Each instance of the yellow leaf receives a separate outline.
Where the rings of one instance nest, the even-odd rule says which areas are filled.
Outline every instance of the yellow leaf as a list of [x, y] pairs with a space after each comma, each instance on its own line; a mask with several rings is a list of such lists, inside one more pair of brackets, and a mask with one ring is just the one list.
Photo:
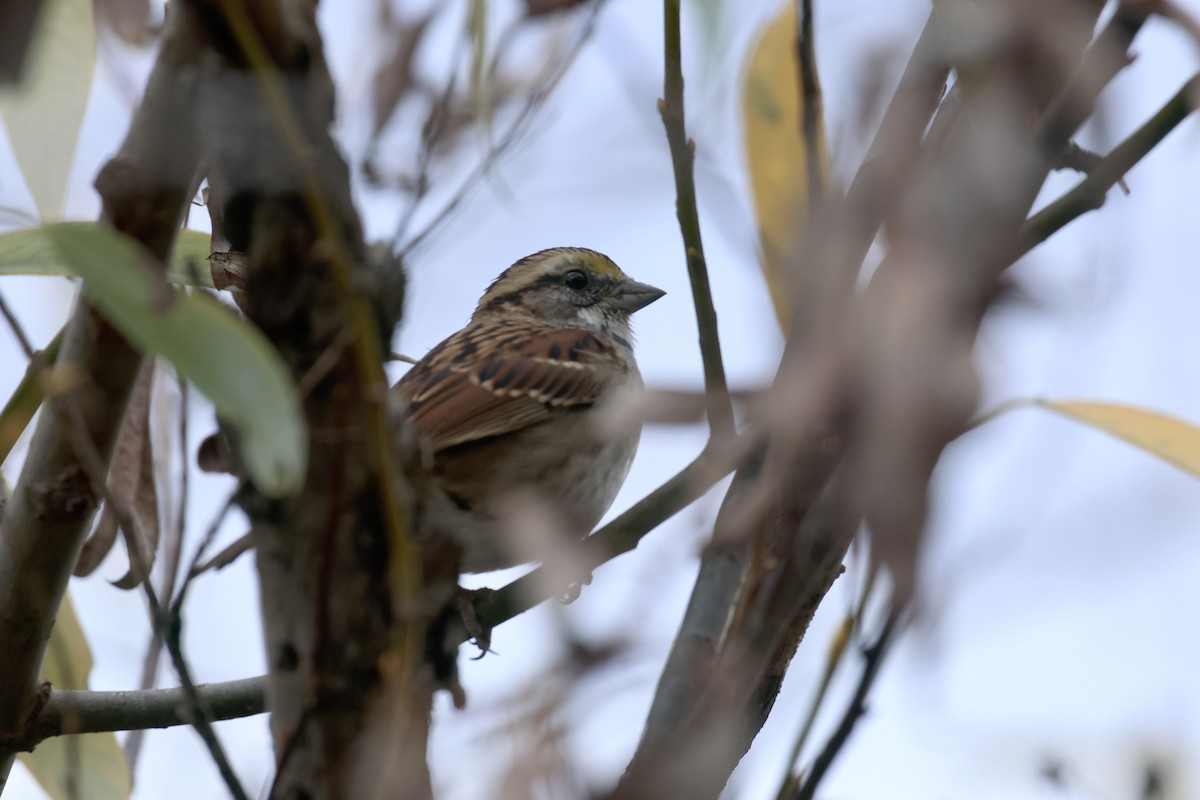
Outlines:
[[823, 120], [818, 120], [818, 140], [806, 146], [802, 134], [795, 3], [788, 2], [763, 30], [752, 52], [743, 90], [743, 110], [747, 156], [765, 275], [779, 322], [786, 329], [790, 322], [792, 299], [792, 281], [786, 273], [799, 260], [795, 257], [803, 236], [809, 208], [807, 147], [817, 147], [823, 177], [827, 170]]
[[[133, 789], [124, 755], [113, 732], [55, 737], [40, 743], [33, 753], [18, 753], [19, 759], [53, 800], [126, 800]], [[43, 678], [59, 689], [86, 689], [88, 676], [93, 664], [90, 648], [75, 614], [69, 597], [64, 597], [51, 635], [42, 669]]]
[[1200, 478], [1200, 427], [1179, 419], [1153, 410], [1120, 404], [1082, 401], [1058, 401], [1035, 399], [1033, 404], [1091, 426], [1123, 440], [1184, 470]]
[[17, 161], [36, 204], [42, 222], [58, 221], [77, 140], [89, 97], [95, 60], [92, 0], [48, 0], [38, 24], [21, 80], [17, 86], [0, 91], [0, 112]]

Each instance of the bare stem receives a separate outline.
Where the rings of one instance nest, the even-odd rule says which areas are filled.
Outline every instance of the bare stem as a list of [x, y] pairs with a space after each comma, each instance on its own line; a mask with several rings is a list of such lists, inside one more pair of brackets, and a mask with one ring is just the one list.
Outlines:
[[82, 411], [73, 398], [53, 398], [50, 405], [58, 412], [68, 439], [75, 451], [78, 461], [97, 495], [102, 497], [117, 518], [119, 526], [125, 532], [131, 571], [146, 577], [140, 582], [149, 607], [154, 630], [165, 642], [174, 667], [179, 677], [190, 722], [204, 743], [231, 795], [236, 800], [249, 800], [212, 726], [212, 715], [204, 700], [198, 694], [182, 649], [180, 634], [181, 621], [178, 614], [168, 614], [160, 602], [150, 580], [149, 571], [144, 562], [145, 557], [136, 543], [145, 539], [135, 532], [137, 525], [136, 517], [120, 498], [106, 485], [107, 466], [103, 457], [88, 436]]
[[878, 637], [863, 653], [863, 671], [854, 694], [837, 727], [818, 756], [796, 795], [796, 800], [812, 800], [818, 786], [836, 757], [848, 740], [857, 722], [866, 712], [866, 698], [879, 672], [898, 622], [896, 613], [890, 613]]
[[699, 332], [699, 341], [704, 369], [708, 415], [712, 436], [719, 440], [726, 440], [734, 434], [734, 418], [722, 358], [716, 317], [703, 248], [695, 191], [694, 174], [695, 143], [687, 137], [685, 125], [680, 26], [680, 0], [664, 0], [664, 98], [659, 101], [658, 109], [666, 131], [675, 179], [677, 214], [684, 245], [688, 271]]
[[826, 191], [825, 179], [823, 113], [823, 98], [818, 78], [813, 29], [813, 15], [812, 0], [797, 0], [798, 34], [797, 39], [797, 66], [799, 75], [801, 119], [800, 124], [806, 162], [806, 172], [809, 194], [808, 203], [810, 222], [823, 205]]
[[1018, 258], [1024, 255], [1077, 218], [1088, 212], [1102, 207], [1108, 191], [1118, 184], [1130, 170], [1196, 109], [1196, 95], [1200, 88], [1200, 73], [1190, 78], [1161, 109], [1092, 167], [1086, 178], [1069, 191], [1030, 217], [1022, 227]]
[[[53, 736], [114, 731], [155, 729], [192, 724], [186, 690], [181, 687], [132, 691], [81, 691], [53, 689], [33, 723], [35, 738], [31, 746]], [[193, 690], [209, 709], [213, 720], [225, 720], [256, 715], [265, 712], [265, 675], [220, 683], [193, 685]]]
[[[65, 426], [56, 414], [45, 414], [37, 424], [17, 486], [0, 525], [0, 538], [5, 544], [0, 560], [0, 641], [25, 644], [3, 648], [0, 654], [0, 730], [16, 730], [37, 697], [39, 671], [47, 642], [74, 563], [98, 498], [81, 467]], [[167, 259], [186, 209], [200, 149], [194, 117], [201, 75], [199, 43], [191, 28], [188, 8], [172, 5], [168, 10], [164, 40], [142, 102], [119, 153], [100, 171], [95, 184], [104, 201], [104, 218], [116, 228], [137, 238], [161, 263]], [[69, 365], [89, 389], [85, 435], [106, 462], [142, 357], [103, 319], [81, 301], [66, 327], [58, 362]], [[7, 781], [14, 755], [10, 747], [0, 748], [0, 793]]]
[[14, 336], [17, 340], [27, 359], [32, 360], [34, 356], [35, 352], [25, 331], [13, 312], [8, 305], [2, 293], [0, 293], [0, 312], [7, 322]]

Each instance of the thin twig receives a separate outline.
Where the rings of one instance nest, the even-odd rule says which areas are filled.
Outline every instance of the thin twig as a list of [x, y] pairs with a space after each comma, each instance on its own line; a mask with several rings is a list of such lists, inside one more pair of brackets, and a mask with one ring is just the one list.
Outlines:
[[187, 526], [186, 522], [189, 502], [191, 463], [189, 456], [189, 384], [186, 378], [181, 374], [176, 377], [179, 391], [180, 414], [178, 422], [178, 433], [180, 444], [180, 474], [179, 497], [175, 522], [175, 534], [171, 551], [167, 554], [166, 573], [164, 577], [164, 596], [170, 601], [173, 597], [179, 570], [179, 565]]
[[787, 800], [799, 787], [803, 774], [791, 772], [798, 764], [819, 712], [823, 706], [834, 674], [843, 662], [850, 642], [861, 634], [867, 607], [873, 593], [879, 571], [871, 569], [867, 563], [868, 577], [855, 608], [850, 609], [840, 625], [827, 657], [826, 667], [794, 745], [788, 763], [788, 770], [777, 792], [777, 800]]
[[[163, 557], [160, 562], [163, 569], [161, 595], [169, 605], [173, 597], [178, 576], [186, 525], [189, 487], [190, 463], [188, 447], [189, 420], [188, 405], [188, 380], [180, 374], [177, 378], [180, 406], [178, 424], [180, 463], [181, 472], [173, 535], [165, 540]], [[152, 632], [143, 661], [140, 689], [151, 690], [156, 682], [164, 640], [158, 627], [152, 625]], [[131, 729], [123, 747], [130, 774], [135, 774], [144, 738], [144, 729]]]
[[[203, 698], [198, 695], [180, 643], [180, 623], [178, 615], [167, 616], [150, 581], [146, 579], [141, 582], [155, 628], [164, 639], [180, 681], [193, 726], [205, 744], [232, 796], [237, 800], [249, 800], [212, 726], [212, 716]], [[79, 462], [96, 495], [103, 497], [125, 532], [134, 532], [138, 525], [135, 515], [107, 485], [107, 472], [104, 460], [88, 436], [82, 412], [77, 403], [68, 398], [51, 399], [52, 406], [60, 415], [64, 430]], [[146, 574], [143, 555], [134, 544], [134, 540], [142, 540], [135, 532], [127, 540], [131, 567], [141, 574]]]
[[[590, 536], [581, 544], [578, 558], [589, 571], [636, 547], [641, 538], [703, 495], [737, 466], [750, 437], [743, 433], [727, 448], [709, 447], [684, 469], [616, 518]], [[476, 613], [480, 625], [486, 630], [512, 618], [550, 597], [545, 592], [546, 576], [544, 566], [475, 601]]]
[[460, 37], [455, 39], [455, 47], [449, 62], [454, 65], [439, 97], [435, 100], [428, 123], [422, 132], [417, 157], [417, 175], [413, 189], [393, 236], [393, 246], [405, 237], [421, 201], [426, 197], [430, 186], [429, 175], [437, 146], [445, 129], [445, 125], [450, 113], [450, 105], [457, 82], [457, 66], [463, 41]]
[[532, 89], [520, 111], [507, 129], [442, 207], [425, 225], [421, 230], [401, 246], [401, 239], [408, 225], [407, 220], [402, 220], [403, 227], [399, 226], [392, 242], [392, 248], [399, 248], [399, 257], [406, 261], [449, 219], [479, 182], [489, 175], [502, 155], [524, 135], [540, 110], [570, 67], [593, 31], [603, 0], [593, 0], [591, 5], [573, 41], [566, 47], [560, 60], [541, 82]]
[[[34, 722], [34, 745], [52, 736], [115, 731], [136, 731], [192, 724], [186, 692], [182, 687], [129, 691], [83, 691], [52, 689], [46, 703], [41, 709]], [[217, 721], [251, 716], [264, 713], [266, 676], [259, 676], [226, 682], [194, 685], [193, 689], [212, 713], [212, 719]]]
[[837, 727], [816, 759], [796, 795], [796, 800], [812, 800], [818, 786], [836, 757], [847, 742], [856, 724], [866, 711], [865, 701], [886, 656], [891, 638], [898, 623], [898, 615], [892, 611], [888, 616], [878, 638], [863, 651], [864, 667], [857, 688]]
[[230, 494], [206, 530], [205, 534], [195, 551], [185, 574], [184, 581], [172, 602], [172, 614], [179, 615], [192, 580], [205, 570], [198, 566], [204, 554], [215, 538], [220, 526], [229, 512], [233, 509], [242, 487], [238, 486]]
[[823, 99], [818, 77], [813, 30], [813, 15], [812, 0], [796, 0], [798, 21], [797, 54], [798, 83], [801, 94], [800, 100], [801, 116], [800, 125], [806, 163], [806, 174], [809, 194], [808, 203], [810, 223], [824, 205], [826, 189], [825, 176], [823, 116]]
[[208, 571], [222, 569], [230, 564], [243, 554], [254, 548], [254, 539], [252, 533], [246, 533], [212, 557], [192, 568], [188, 575], [194, 578]]
[[1080, 216], [1103, 206], [1108, 191], [1196, 109], [1196, 94], [1200, 89], [1200, 75], [1193, 75], [1161, 109], [1099, 161], [1079, 184], [1029, 218], [1021, 229], [1018, 259]]
[[685, 122], [679, 0], [664, 0], [664, 94], [658, 105], [668, 141], [675, 181], [677, 215], [681, 232], [697, 321], [704, 374], [711, 435], [719, 442], [731, 438], [735, 431], [734, 417], [723, 364], [716, 317], [703, 247], [695, 193], [694, 170], [695, 143], [687, 137]]
[[36, 351], [32, 346], [28, 337], [21, 324], [13, 312], [8, 305], [2, 293], [0, 293], [0, 312], [5, 318], [14, 336], [17, 340], [27, 359], [32, 360]]

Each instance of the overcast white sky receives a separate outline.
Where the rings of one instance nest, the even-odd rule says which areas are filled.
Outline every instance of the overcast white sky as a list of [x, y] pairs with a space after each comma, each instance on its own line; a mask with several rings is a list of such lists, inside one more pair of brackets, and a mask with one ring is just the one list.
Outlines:
[[[1200, 488], [1194, 479], [1124, 444], [1036, 411], [1019, 411], [966, 436], [950, 448], [937, 471], [926, 571], [929, 612], [888, 661], [866, 717], [825, 785], [829, 798], [1135, 798], [1147, 759], [1163, 764], [1172, 798], [1200, 796], [1200, 638], [1195, 620], [1200, 604]], [[665, 142], [653, 103], [661, 91], [661, 11], [645, 0], [608, 0], [593, 38], [548, 106], [538, 136], [514, 153], [411, 266], [411, 294], [397, 349], [417, 356], [462, 324], [488, 281], [515, 258], [545, 247], [568, 244], [601, 249], [633, 276], [669, 291], [637, 319], [641, 368], [649, 385], [699, 388], [701, 374]], [[1141, 404], [1200, 422], [1197, 219], [1200, 214], [1200, 132], [1193, 118], [1127, 177], [1132, 196], [1118, 195], [1013, 270], [1035, 303], [990, 317], [977, 347], [987, 407], [1016, 396], [1089, 398]], [[562, 628], [590, 642], [629, 641], [630, 657], [576, 691], [567, 707], [576, 726], [565, 748], [588, 785], [602, 788], [616, 778], [633, 749], [661, 663], [689, 594], [703, 538], [721, 496], [716, 491], [650, 536], [637, 551], [604, 568], [574, 606], [538, 609], [496, 630], [493, 656], [462, 665], [472, 708], [458, 714], [439, 703], [433, 746], [435, 777], [446, 798], [479, 798], [508, 753], [504, 699], [525, 694], [559, 655]], [[698, 192], [727, 365], [733, 385], [751, 388], [770, 378], [781, 346], [756, 260], [737, 113], [738, 74], [752, 31], [775, 4], [754, 1], [727, 13], [713, 51], [701, 52], [698, 26], [686, 27], [689, 130], [698, 143]], [[818, 2], [817, 36], [835, 167], [848, 176], [864, 146], [858, 122], [871, 67], [881, 65], [896, 77], [928, 9], [916, 0]], [[196, 583], [187, 609], [187, 648], [199, 680], [215, 682], [263, 672], [255, 578], [250, 558]], [[815, 620], [768, 725], [731, 783], [729, 798], [772, 797], [835, 626], [859, 577], [853, 570], [839, 581]], [[1138, 39], [1139, 57], [1105, 95], [1107, 130], [1085, 132], [1083, 142], [1102, 150], [1141, 123], [1196, 70], [1200, 55], [1178, 30], [1154, 21]], [[73, 582], [71, 591], [95, 652], [94, 689], [134, 688], [148, 632], [140, 597], [108, 586], [125, 568], [117, 555], [93, 578]], [[131, 96], [150, 60], [104, 49], [67, 203], [68, 218], [94, 218], [98, 207], [90, 179], [123, 137]], [[379, 41], [365, 0], [322, 6], [329, 56], [348, 115], [341, 133], [352, 153], [363, 141], [362, 106]], [[137, 798], [221, 796], [220, 783], [192, 730], [150, 733], [137, 778]], [[634, 470], [613, 511], [620, 511], [695, 456], [705, 437], [699, 427], [647, 430]], [[58, 327], [71, 295], [66, 281], [6, 278], [0, 285], [40, 344]], [[221, 737], [246, 785], [255, 791], [268, 776], [270, 759], [265, 717], [220, 724]], [[195, 481], [190, 534], [197, 537], [228, 490], [222, 480]], [[32, 208], [5, 141], [0, 146], [0, 205]], [[364, 191], [361, 210], [372, 236], [391, 236], [397, 205]], [[10, 336], [0, 331], [0, 396], [6, 396], [25, 368]], [[1065, 761], [1068, 789], [1056, 793], [1037, 777], [1047, 757]], [[197, 401], [192, 418], [197, 437], [211, 429], [211, 409]], [[14, 798], [39, 797], [38, 789], [22, 774], [9, 785]], [[853, 661], [836, 685], [840, 699], [859, 671]], [[237, 518], [221, 534], [225, 543], [244, 531]], [[813, 742], [821, 743], [832, 717], [822, 719]], [[1052, 180], [1051, 194], [1072, 185], [1063, 177]], [[166, 666], [160, 684], [176, 682]]]

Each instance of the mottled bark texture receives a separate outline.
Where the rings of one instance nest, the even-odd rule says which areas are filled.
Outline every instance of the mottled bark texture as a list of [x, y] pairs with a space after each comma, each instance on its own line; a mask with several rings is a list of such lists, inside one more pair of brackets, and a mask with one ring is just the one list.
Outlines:
[[[193, 2], [219, 64], [206, 90], [204, 113], [211, 204], [231, 249], [246, 254], [245, 312], [276, 345], [304, 391], [303, 406], [312, 440], [304, 488], [296, 496], [272, 501], [247, 486], [239, 500], [251, 519], [259, 572], [269, 674], [267, 695], [278, 768], [272, 798], [362, 797], [359, 782], [377, 766], [401, 767], [388, 789], [389, 796], [423, 796], [429, 793], [423, 746], [430, 691], [410, 681], [395, 728], [376, 724], [375, 708], [389, 707], [383, 664], [393, 663], [394, 596], [390, 582], [397, 534], [403, 536], [402, 488], [395, 478], [385, 428], [387, 390], [380, 357], [401, 311], [402, 271], [387, 255], [369, 254], [350, 195], [348, 170], [328, 132], [333, 119], [333, 92], [310, 2]], [[387, 739], [396, 729], [407, 732], [397, 740]], [[409, 662], [398, 673], [415, 670]]]

